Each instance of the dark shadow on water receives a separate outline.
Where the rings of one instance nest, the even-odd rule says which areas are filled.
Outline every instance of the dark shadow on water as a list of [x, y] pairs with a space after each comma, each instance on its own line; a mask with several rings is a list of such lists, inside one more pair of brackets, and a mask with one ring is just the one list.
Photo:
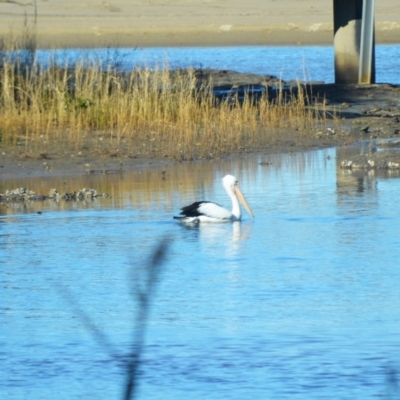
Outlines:
[[400, 398], [399, 384], [398, 379], [398, 371], [396, 367], [392, 366], [387, 366], [386, 369], [385, 373], [386, 377], [386, 388], [385, 392], [384, 399], [389, 400], [396, 400]]

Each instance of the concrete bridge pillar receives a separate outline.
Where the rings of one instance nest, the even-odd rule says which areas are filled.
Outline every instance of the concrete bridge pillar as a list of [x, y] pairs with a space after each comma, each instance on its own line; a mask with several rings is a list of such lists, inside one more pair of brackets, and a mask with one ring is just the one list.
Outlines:
[[375, 83], [374, 22], [374, 0], [334, 0], [334, 44], [335, 66], [335, 83], [339, 84], [360, 83]]

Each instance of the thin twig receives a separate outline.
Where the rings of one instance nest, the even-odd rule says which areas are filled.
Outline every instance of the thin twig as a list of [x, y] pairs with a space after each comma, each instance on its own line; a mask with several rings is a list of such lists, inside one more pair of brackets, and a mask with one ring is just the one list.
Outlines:
[[145, 285], [142, 291], [139, 286], [135, 292], [139, 303], [139, 310], [137, 314], [136, 323], [135, 335], [131, 354], [128, 358], [127, 373], [127, 379], [125, 389], [124, 400], [128, 400], [133, 399], [137, 388], [138, 367], [139, 369], [141, 354], [143, 350], [144, 338], [147, 325], [149, 308], [151, 300], [161, 269], [161, 267], [166, 255], [169, 243], [165, 237], [157, 247], [146, 269]]
[[84, 312], [82, 308], [78, 306], [78, 302], [67, 287], [57, 281], [56, 285], [60, 294], [64, 299], [69, 304], [71, 308], [73, 313], [78, 316], [78, 317], [83, 324], [87, 331], [92, 335], [94, 339], [111, 357], [116, 358], [121, 356], [115, 349], [111, 343], [108, 339], [106, 335], [99, 331], [94, 322], [87, 313]]

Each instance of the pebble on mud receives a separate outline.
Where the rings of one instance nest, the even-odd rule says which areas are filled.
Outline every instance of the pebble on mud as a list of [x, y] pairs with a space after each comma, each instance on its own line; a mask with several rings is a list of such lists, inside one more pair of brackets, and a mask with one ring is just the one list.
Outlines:
[[66, 201], [72, 201], [93, 200], [98, 197], [111, 197], [106, 193], [99, 193], [94, 189], [88, 188], [84, 188], [76, 192], [75, 191], [71, 193], [66, 192], [62, 193], [58, 193], [57, 189], [50, 189], [49, 195], [45, 195], [37, 194], [34, 191], [28, 190], [25, 188], [18, 188], [11, 190], [7, 190], [4, 194], [0, 193], [0, 203], [4, 202], [9, 203], [16, 202], [39, 201], [43, 201], [49, 199], [57, 201], [63, 200]]

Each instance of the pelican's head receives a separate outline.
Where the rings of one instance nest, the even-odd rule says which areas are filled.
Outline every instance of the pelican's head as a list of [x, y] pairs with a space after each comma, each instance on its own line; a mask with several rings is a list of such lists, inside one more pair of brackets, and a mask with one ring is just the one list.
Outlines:
[[235, 176], [231, 175], [226, 175], [222, 180], [225, 189], [230, 196], [232, 194], [237, 197], [239, 201], [244, 207], [246, 209], [250, 216], [254, 218], [254, 217], [253, 213], [244, 196], [238, 184], [238, 182]]
[[225, 175], [222, 180], [224, 187], [228, 187], [233, 188], [238, 182], [236, 177], [232, 175]]

